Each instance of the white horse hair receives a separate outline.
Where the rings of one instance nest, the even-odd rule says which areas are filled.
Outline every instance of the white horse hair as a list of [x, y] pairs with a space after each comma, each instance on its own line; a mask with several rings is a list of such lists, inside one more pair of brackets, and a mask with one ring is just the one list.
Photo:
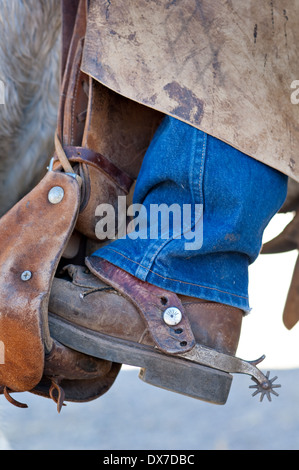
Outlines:
[[4, 95], [0, 104], [0, 217], [32, 188], [36, 185], [44, 173], [47, 163], [53, 152], [53, 145], [59, 99], [61, 18], [61, 0], [0, 0], [0, 81]]

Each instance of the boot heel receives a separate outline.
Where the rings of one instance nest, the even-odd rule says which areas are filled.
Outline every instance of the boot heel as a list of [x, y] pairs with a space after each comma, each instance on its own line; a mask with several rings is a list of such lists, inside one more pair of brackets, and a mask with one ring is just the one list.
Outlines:
[[222, 405], [226, 403], [229, 393], [233, 377], [230, 374], [203, 366], [192, 364], [192, 367], [186, 363], [177, 364], [173, 367], [165, 368], [165, 365], [156, 362], [147, 368], [141, 368], [139, 374], [139, 378], [145, 382], [151, 385], [184, 395], [211, 403]]

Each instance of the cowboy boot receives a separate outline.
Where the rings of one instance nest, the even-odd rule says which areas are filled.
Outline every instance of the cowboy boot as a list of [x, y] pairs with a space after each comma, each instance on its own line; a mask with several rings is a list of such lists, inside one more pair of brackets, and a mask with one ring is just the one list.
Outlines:
[[233, 375], [185, 359], [184, 355], [198, 344], [206, 347], [208, 351], [234, 356], [239, 340], [243, 313], [240, 309], [217, 303], [175, 294], [141, 281], [108, 262], [96, 257], [91, 257], [87, 259], [88, 270], [84, 267], [68, 266], [64, 278], [54, 279], [49, 306], [50, 328], [54, 337], [71, 348], [118, 363], [141, 367], [140, 376], [145, 382], [195, 398], [218, 404], [224, 404], [228, 396]]

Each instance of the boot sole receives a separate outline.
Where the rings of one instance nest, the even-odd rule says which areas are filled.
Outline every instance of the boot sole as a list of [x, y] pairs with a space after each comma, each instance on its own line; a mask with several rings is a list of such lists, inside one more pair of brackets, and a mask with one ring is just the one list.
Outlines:
[[140, 368], [139, 378], [151, 385], [200, 400], [215, 404], [224, 405], [228, 397], [232, 381], [232, 375], [228, 373], [214, 369], [174, 356], [164, 354], [155, 349], [148, 346], [109, 336], [73, 324], [49, 312], [49, 325], [51, 336], [63, 344], [82, 353], [95, 357]]

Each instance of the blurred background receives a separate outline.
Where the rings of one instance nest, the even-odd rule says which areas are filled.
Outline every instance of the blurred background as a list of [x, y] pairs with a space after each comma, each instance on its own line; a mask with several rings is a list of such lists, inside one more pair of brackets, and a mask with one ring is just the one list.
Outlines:
[[[98, 400], [85, 404], [67, 404], [58, 415], [54, 402], [29, 394], [20, 394], [17, 398], [30, 406], [25, 410], [14, 408], [2, 397], [0, 401], [0, 450], [7, 450], [166, 450], [299, 450], [299, 323], [289, 332], [282, 323], [282, 312], [297, 255], [295, 251], [285, 254], [261, 256], [250, 269], [250, 295], [252, 311], [244, 320], [241, 338], [237, 355], [243, 359], [252, 360], [265, 354], [266, 358], [258, 367], [264, 371], [271, 370], [271, 377], [278, 375], [277, 382], [283, 386], [277, 390], [279, 397], [273, 397], [271, 402], [251, 396], [253, 391], [248, 387], [254, 383], [248, 375], [235, 375], [227, 404], [223, 406], [212, 405], [144, 384], [138, 377], [138, 368], [124, 367], [110, 391]], [[268, 240], [280, 232], [282, 228], [291, 218], [291, 214], [278, 214], [267, 228], [264, 240]]]

